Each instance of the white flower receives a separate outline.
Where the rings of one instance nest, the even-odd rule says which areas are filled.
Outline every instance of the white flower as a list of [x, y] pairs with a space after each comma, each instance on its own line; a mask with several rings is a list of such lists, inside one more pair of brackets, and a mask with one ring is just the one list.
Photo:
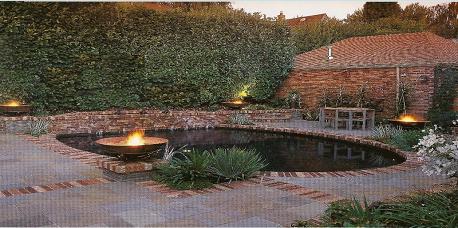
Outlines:
[[[428, 135], [424, 136], [415, 147], [418, 152], [416, 153], [420, 156], [420, 160], [425, 162], [425, 165], [421, 169], [428, 175], [436, 174], [448, 176], [449, 177], [458, 175], [458, 140], [452, 140], [446, 137], [442, 134], [437, 132], [439, 128], [435, 124], [434, 129], [428, 129]], [[452, 122], [456, 125], [458, 124], [458, 120]]]

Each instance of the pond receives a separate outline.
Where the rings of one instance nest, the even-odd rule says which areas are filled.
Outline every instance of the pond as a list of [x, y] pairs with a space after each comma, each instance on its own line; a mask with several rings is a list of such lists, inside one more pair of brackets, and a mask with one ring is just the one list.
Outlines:
[[[235, 129], [227, 129], [218, 128], [214, 129], [173, 130], [146, 131], [146, 136], [152, 136], [166, 138], [169, 140], [170, 145], [176, 148], [186, 145], [188, 149], [211, 150], [222, 147], [227, 148], [236, 147], [250, 149], [254, 149], [262, 155], [270, 165], [264, 169], [269, 171], [302, 172], [311, 172], [344, 171], [389, 166], [402, 163], [405, 159], [392, 152], [362, 145], [329, 139], [292, 134], [258, 131]], [[94, 134], [79, 134], [59, 135], [57, 139], [67, 145], [78, 149], [111, 156], [113, 155], [96, 144], [95, 141], [101, 138], [119, 136], [123, 133], [104, 133], [102, 137]]]

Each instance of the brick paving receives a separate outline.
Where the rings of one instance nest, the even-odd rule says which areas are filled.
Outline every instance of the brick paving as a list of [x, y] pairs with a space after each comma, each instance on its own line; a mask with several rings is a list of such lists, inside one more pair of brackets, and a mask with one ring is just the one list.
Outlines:
[[[0, 226], [269, 226], [288, 226], [297, 219], [313, 219], [320, 215], [330, 202], [344, 198], [359, 197], [366, 197], [370, 200], [377, 200], [414, 190], [428, 188], [433, 185], [447, 180], [437, 176], [429, 177], [423, 174], [416, 163], [397, 169], [388, 169], [383, 172], [350, 172], [305, 176], [278, 172], [272, 175], [266, 175], [246, 181], [219, 184], [210, 189], [191, 191], [177, 191], [150, 180], [135, 180], [127, 179], [120, 181], [115, 181], [106, 175], [106, 171], [98, 168], [91, 154], [79, 155], [70, 149], [62, 149], [57, 144], [38, 145], [42, 139], [30, 141], [20, 136], [0, 134], [0, 193]], [[39, 185], [46, 191], [40, 192], [34, 188]]]

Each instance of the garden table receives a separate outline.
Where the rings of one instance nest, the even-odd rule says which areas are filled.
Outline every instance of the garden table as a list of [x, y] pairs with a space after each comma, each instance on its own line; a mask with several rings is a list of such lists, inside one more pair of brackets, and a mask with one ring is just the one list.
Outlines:
[[353, 126], [361, 125], [361, 130], [365, 130], [373, 128], [375, 124], [375, 109], [363, 108], [337, 107], [336, 108], [328, 107], [321, 107], [319, 117], [319, 123], [321, 127], [326, 127], [327, 124], [329, 124], [336, 129], [339, 129], [339, 124], [344, 124], [347, 130], [353, 130]]

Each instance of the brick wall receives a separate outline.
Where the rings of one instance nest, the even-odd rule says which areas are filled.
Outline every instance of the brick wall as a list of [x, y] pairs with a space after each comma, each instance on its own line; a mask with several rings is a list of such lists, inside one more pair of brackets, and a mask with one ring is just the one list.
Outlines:
[[[293, 70], [277, 92], [277, 97], [286, 97], [289, 92], [296, 90], [301, 94], [302, 101], [305, 107], [310, 108], [317, 108], [321, 97], [324, 91], [336, 93], [341, 85], [349, 94], [355, 94], [360, 87], [365, 84], [368, 86], [368, 97], [381, 107], [377, 115], [380, 117], [391, 118], [395, 115], [396, 87], [396, 68], [366, 68], [364, 69], [319, 70], [302, 71]], [[432, 101], [434, 71], [434, 67], [412, 67], [408, 68], [400, 68], [401, 81], [402, 80], [411, 86], [409, 97], [411, 104], [408, 108], [408, 112], [422, 116], [426, 113]]]
[[[150, 110], [146, 111], [134, 110], [126, 111], [110, 111], [69, 113], [60, 115], [44, 117], [51, 121], [50, 132], [55, 133], [93, 133], [99, 130], [108, 131], [115, 131], [130, 130], [138, 128], [150, 129], [212, 127], [226, 122], [232, 113], [239, 112], [249, 116], [252, 119], [264, 118], [279, 119], [291, 118], [295, 110], [246, 110], [238, 111], [224, 110], [213, 112], [188, 110], [184, 111], [170, 111]], [[0, 132], [24, 132], [30, 122], [37, 117], [26, 116], [21, 117], [0, 117]]]

